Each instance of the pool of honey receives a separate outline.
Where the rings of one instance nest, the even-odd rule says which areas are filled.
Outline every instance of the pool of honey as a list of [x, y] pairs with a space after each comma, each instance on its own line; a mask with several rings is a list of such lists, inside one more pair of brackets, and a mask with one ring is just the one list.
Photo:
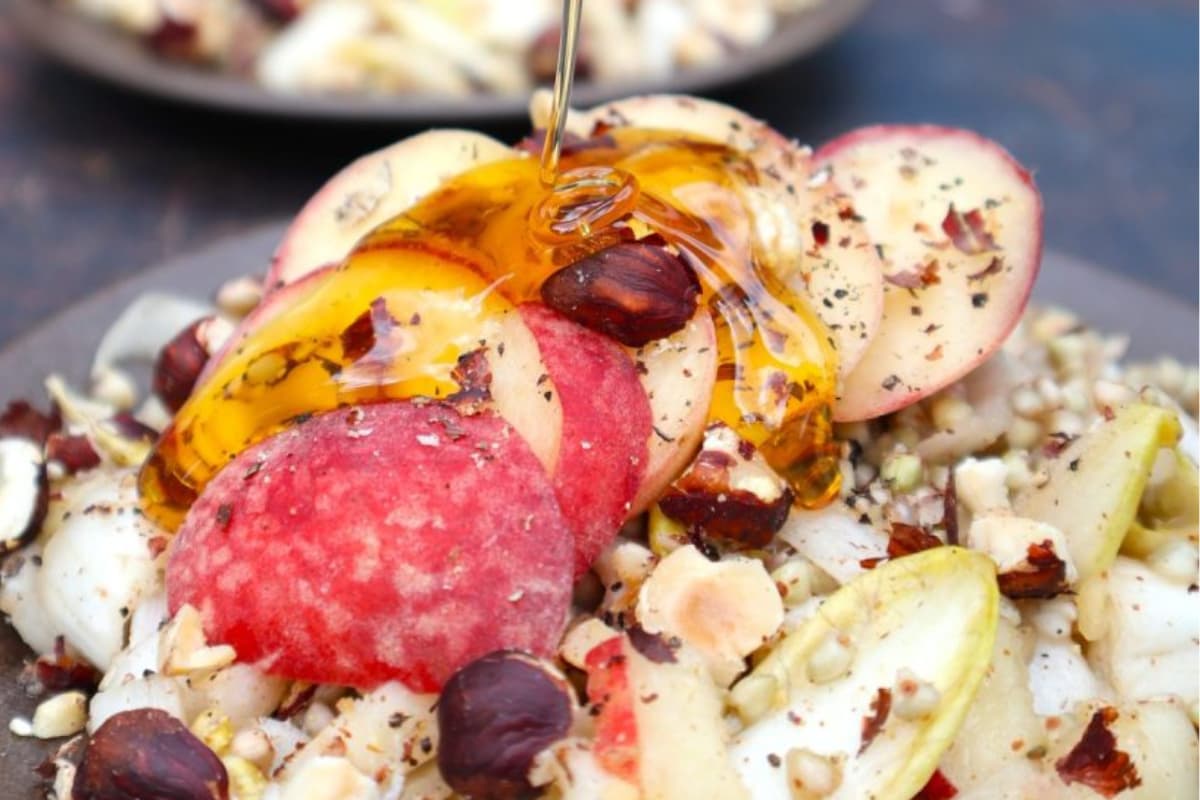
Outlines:
[[804, 301], [776, 279], [769, 254], [756, 247], [744, 192], [761, 178], [748, 158], [719, 144], [671, 132], [622, 129], [568, 147], [561, 157], [558, 182], [551, 190], [541, 183], [537, 159], [522, 156], [481, 166], [454, 178], [413, 207], [367, 235], [339, 267], [314, 280], [235, 347], [178, 413], [142, 470], [141, 487], [146, 512], [173, 529], [207, 482], [240, 451], [314, 412], [383, 399], [448, 396], [459, 389], [452, 373], [460, 357], [494, 338], [500, 316], [522, 302], [539, 300], [542, 282], [560, 268], [621, 241], [657, 234], [695, 270], [702, 287], [702, 302], [717, 324], [719, 370], [708, 419], [725, 422], [756, 446], [793, 487], [799, 503], [811, 507], [827, 503], [838, 490], [837, 445], [832, 436], [831, 407], [836, 381], [836, 356], [818, 319]]

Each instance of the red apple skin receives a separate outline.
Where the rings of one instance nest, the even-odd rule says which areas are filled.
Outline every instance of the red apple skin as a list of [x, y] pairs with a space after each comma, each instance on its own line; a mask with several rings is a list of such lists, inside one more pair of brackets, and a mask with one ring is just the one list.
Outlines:
[[403, 401], [344, 409], [316, 416], [245, 451], [219, 473], [187, 515], [169, 554], [166, 581], [171, 612], [188, 603], [200, 610], [209, 641], [232, 644], [241, 661], [259, 663], [270, 673], [307, 681], [364, 687], [395, 679], [420, 692], [436, 691], [455, 670], [483, 654], [508, 647], [550, 657], [563, 629], [570, 603], [573, 542], [542, 466], [513, 429], [490, 412], [464, 417], [447, 406]]
[[[921, 258], [907, 258], [918, 266], [927, 259], [955, 259], [962, 263], [942, 265], [940, 283], [912, 289], [896, 284], [896, 275], [914, 267], [912, 263], [886, 263], [884, 320], [862, 359], [846, 378], [834, 411], [839, 422], [871, 419], [904, 408], [962, 378], [997, 351], [1019, 321], [1032, 290], [1041, 260], [1043, 241], [1043, 204], [1031, 173], [998, 144], [970, 131], [934, 125], [879, 125], [856, 130], [830, 141], [814, 154], [815, 163], [833, 167], [833, 180], [855, 203], [870, 237], [887, 252], [921, 252]], [[973, 156], [962, 171], [967, 189], [946, 188], [935, 195], [920, 194], [915, 181], [898, 176], [895, 170], [872, 169], [854, 162], [864, 149], [880, 145], [937, 154], [932, 170], [967, 151]], [[1000, 247], [969, 256], [958, 252], [940, 228], [940, 213], [963, 192], [982, 189], [1020, 202], [1004, 202], [994, 213], [1000, 221], [989, 230]], [[919, 233], [905, 213], [904, 200], [919, 209], [931, 209], [927, 229]], [[971, 280], [966, 274], [980, 275], [992, 254], [1002, 255], [1006, 266], [1002, 273]], [[972, 305], [974, 293], [988, 294], [986, 311], [966, 319], [960, 310]], [[873, 215], [863, 207], [886, 200], [887, 210]], [[964, 214], [977, 204], [959, 203], [956, 210]], [[930, 324], [938, 329], [932, 336], [921, 335]]]
[[597, 760], [604, 770], [635, 786], [640, 785], [640, 763], [636, 715], [630, 686], [629, 663], [626, 655], [623, 636], [615, 636], [593, 647], [586, 656], [587, 686], [588, 701], [598, 708], [593, 749]]
[[576, 539], [575, 577], [583, 575], [602, 550], [613, 540], [630, 511], [648, 462], [647, 441], [652, 432], [650, 405], [629, 354], [613, 340], [580, 326], [543, 305], [532, 303], [520, 306], [521, 315], [537, 342], [550, 379], [554, 383], [562, 408], [562, 436], [552, 480], [558, 502]]

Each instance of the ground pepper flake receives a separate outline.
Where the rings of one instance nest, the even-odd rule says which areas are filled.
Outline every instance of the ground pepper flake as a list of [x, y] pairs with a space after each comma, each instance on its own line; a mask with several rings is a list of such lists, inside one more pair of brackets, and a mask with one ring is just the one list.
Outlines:
[[871, 715], [862, 717], [862, 737], [858, 755], [863, 754], [881, 731], [890, 713], [892, 702], [892, 694], [889, 689], [880, 687], [870, 705]]
[[985, 268], [975, 273], [968, 275], [968, 281], [980, 281], [987, 277], [1000, 273], [1003, 268], [1003, 262], [1002, 258], [998, 256], [994, 256]]
[[943, 496], [943, 525], [945, 529], [947, 543], [951, 545], [957, 545], [959, 540], [957, 501], [957, 495], [954, 470], [950, 470]]
[[825, 223], [820, 221], [814, 221], [811, 227], [811, 231], [814, 243], [818, 246], [823, 246], [827, 244], [829, 240], [830, 232], [829, 226]]
[[982, 213], [979, 209], [973, 209], [964, 213], [958, 211], [951, 203], [941, 225], [943, 231], [949, 238], [954, 247], [965, 254], [972, 255], [998, 249], [995, 240], [987, 229]]
[[1082, 783], [1105, 797], [1112, 797], [1124, 790], [1138, 787], [1142, 782], [1129, 754], [1116, 748], [1116, 739], [1108, 728], [1118, 717], [1118, 713], [1113, 707], [1104, 707], [1094, 713], [1082, 737], [1069, 753], [1055, 763], [1055, 769], [1065, 784]]

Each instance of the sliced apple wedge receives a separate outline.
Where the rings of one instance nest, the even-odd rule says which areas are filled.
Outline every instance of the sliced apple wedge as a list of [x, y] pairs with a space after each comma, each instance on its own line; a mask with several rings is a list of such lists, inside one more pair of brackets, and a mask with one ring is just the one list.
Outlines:
[[520, 434], [546, 470], [552, 474], [559, 460], [563, 427], [563, 406], [555, 383], [542, 356], [538, 341], [516, 309], [501, 315], [497, 330], [489, 340], [485, 353], [492, 378], [490, 389], [491, 401], [496, 412]]
[[210, 357], [197, 379], [195, 385], [200, 387], [224, 360], [247, 340], [252, 333], [303, 300], [311, 292], [325, 280], [334, 269], [334, 265], [328, 265], [313, 270], [294, 281], [265, 296], [237, 326], [218, 351]]
[[265, 285], [269, 291], [294, 281], [320, 267], [341, 262], [366, 233], [407, 208], [449, 178], [480, 165], [516, 155], [511, 148], [485, 135], [465, 130], [439, 129], [418, 134], [360, 158], [333, 177], [310, 199], [291, 224], [274, 254]]
[[773, 267], [794, 291], [807, 299], [832, 336], [839, 355], [840, 374], [844, 376], [857, 364], [879, 326], [883, 305], [881, 264], [864, 228], [852, 216], [841, 213], [842, 201], [836, 186], [820, 177], [813, 178], [811, 151], [794, 143], [767, 125], [730, 106], [696, 98], [677, 95], [649, 95], [625, 99], [571, 115], [570, 126], [578, 134], [588, 136], [593, 130], [632, 127], [677, 131], [719, 142], [747, 154], [758, 169], [761, 183], [744, 194], [753, 216], [753, 235]]
[[641, 788], [641, 797], [659, 800], [739, 800], [749, 798], [729, 760], [720, 694], [709, 678], [702, 662], [687, 650], [670, 651], [659, 639], [653, 658], [637, 649], [628, 636], [620, 635], [596, 645], [586, 657], [588, 699], [594, 704], [596, 719], [595, 754], [601, 766], [610, 773]]
[[[515, 309], [508, 309], [496, 315], [482, 344], [491, 377], [489, 405], [507, 421], [523, 438], [548, 472], [552, 472], [557, 464], [563, 420], [562, 405], [552, 377], [543, 361], [538, 343]], [[268, 295], [239, 325], [223, 347], [209, 360], [197, 381], [198, 388], [229, 359], [237, 356], [241, 345], [257, 330], [302, 302], [333, 272], [334, 267], [328, 266], [314, 271]]]
[[648, 460], [642, 481], [629, 513], [630, 518], [644, 512], [686, 467], [697, 450], [702, 440], [717, 369], [717, 349], [714, 325], [707, 310], [702, 310], [681, 330], [669, 337], [655, 341], [630, 352], [638, 368], [638, 374], [650, 404], [652, 431], [648, 441]]
[[1035, 713], [1029, 679], [1030, 644], [1013, 622], [1000, 617], [990, 667], [953, 742], [941, 760], [939, 768], [955, 787], [965, 794], [986, 789], [996, 775], [1005, 775], [1016, 761], [1034, 765], [1026, 754], [1048, 745], [1045, 722]]
[[794, 765], [824, 765], [830, 786], [823, 796], [833, 800], [865, 798], [911, 798], [926, 784], [959, 727], [991, 662], [998, 617], [999, 596], [993, 563], [984, 555], [955, 547], [941, 547], [889, 561], [845, 585], [822, 604], [820, 612], [787, 637], [733, 691], [733, 705], [749, 726], [735, 738], [732, 753], [743, 782], [755, 798], [789, 799]]
[[869, 236], [883, 257], [886, 283], [882, 325], [859, 363], [845, 380], [834, 414], [841, 421], [869, 419], [903, 408], [962, 377], [998, 349], [1021, 315], [1040, 265], [1042, 245], [1042, 202], [1031, 175], [997, 144], [968, 131], [931, 126], [880, 126], [860, 129], [834, 140], [816, 152], [816, 159], [850, 201], [844, 212], [862, 218]]
[[1014, 511], [1019, 515], [1048, 523], [1062, 531], [1081, 582], [1107, 569], [1116, 557], [1124, 537], [1134, 521], [1143, 492], [1160, 449], [1175, 445], [1180, 429], [1173, 412], [1154, 406], [1136, 404], [1119, 409], [1112, 420], [1103, 422], [1067, 446], [1049, 466], [1049, 480], [1018, 495], [1014, 500]]
[[1122, 699], [1139, 702], [1173, 696], [1187, 708], [1195, 708], [1200, 699], [1200, 665], [1197, 658], [1196, 641], [1200, 636], [1200, 594], [1188, 590], [1195, 574], [1173, 581], [1138, 561], [1119, 556], [1102, 576], [1096, 578], [1105, 597], [1103, 612], [1104, 635], [1087, 649], [1088, 661], [1098, 673], [1106, 678]]

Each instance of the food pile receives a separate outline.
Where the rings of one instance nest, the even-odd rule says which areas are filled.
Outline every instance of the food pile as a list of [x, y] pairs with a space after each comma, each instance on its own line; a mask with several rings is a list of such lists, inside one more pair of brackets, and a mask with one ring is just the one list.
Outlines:
[[[66, 0], [75, 10], [131, 32], [164, 57], [202, 64], [252, 78], [268, 89], [285, 93], [306, 92], [369, 93], [415, 92], [466, 95], [476, 92], [519, 93], [553, 78], [561, 10], [558, 0], [141, 0]], [[737, 51], [763, 44], [789, 14], [817, 5], [821, 0], [589, 0], [583, 7], [579, 77], [600, 82], [666, 77], [675, 71], [717, 63]]]
[[[214, 305], [154, 295], [131, 306], [100, 344], [87, 395], [50, 376], [51, 413], [14, 401], [0, 419], [0, 531], [6, 550], [0, 608], [37, 655], [22, 680], [46, 699], [12, 731], [65, 742], [53, 760], [58, 798], [668, 798], [1194, 798], [1200, 642], [1197, 537], [1197, 371], [1170, 361], [1123, 366], [1123, 345], [1062, 310], [1025, 310], [1041, 256], [1041, 201], [1030, 175], [997, 145], [967, 131], [927, 126], [868, 127], [810, 151], [733, 109], [693, 98], [649, 95], [571, 114], [560, 186], [536, 184], [539, 135], [512, 147], [467, 131], [430, 131], [365, 157], [330, 180], [291, 224], [263, 282], [247, 277], [223, 285]], [[153, 396], [139, 404], [128, 366], [153, 359]]]

